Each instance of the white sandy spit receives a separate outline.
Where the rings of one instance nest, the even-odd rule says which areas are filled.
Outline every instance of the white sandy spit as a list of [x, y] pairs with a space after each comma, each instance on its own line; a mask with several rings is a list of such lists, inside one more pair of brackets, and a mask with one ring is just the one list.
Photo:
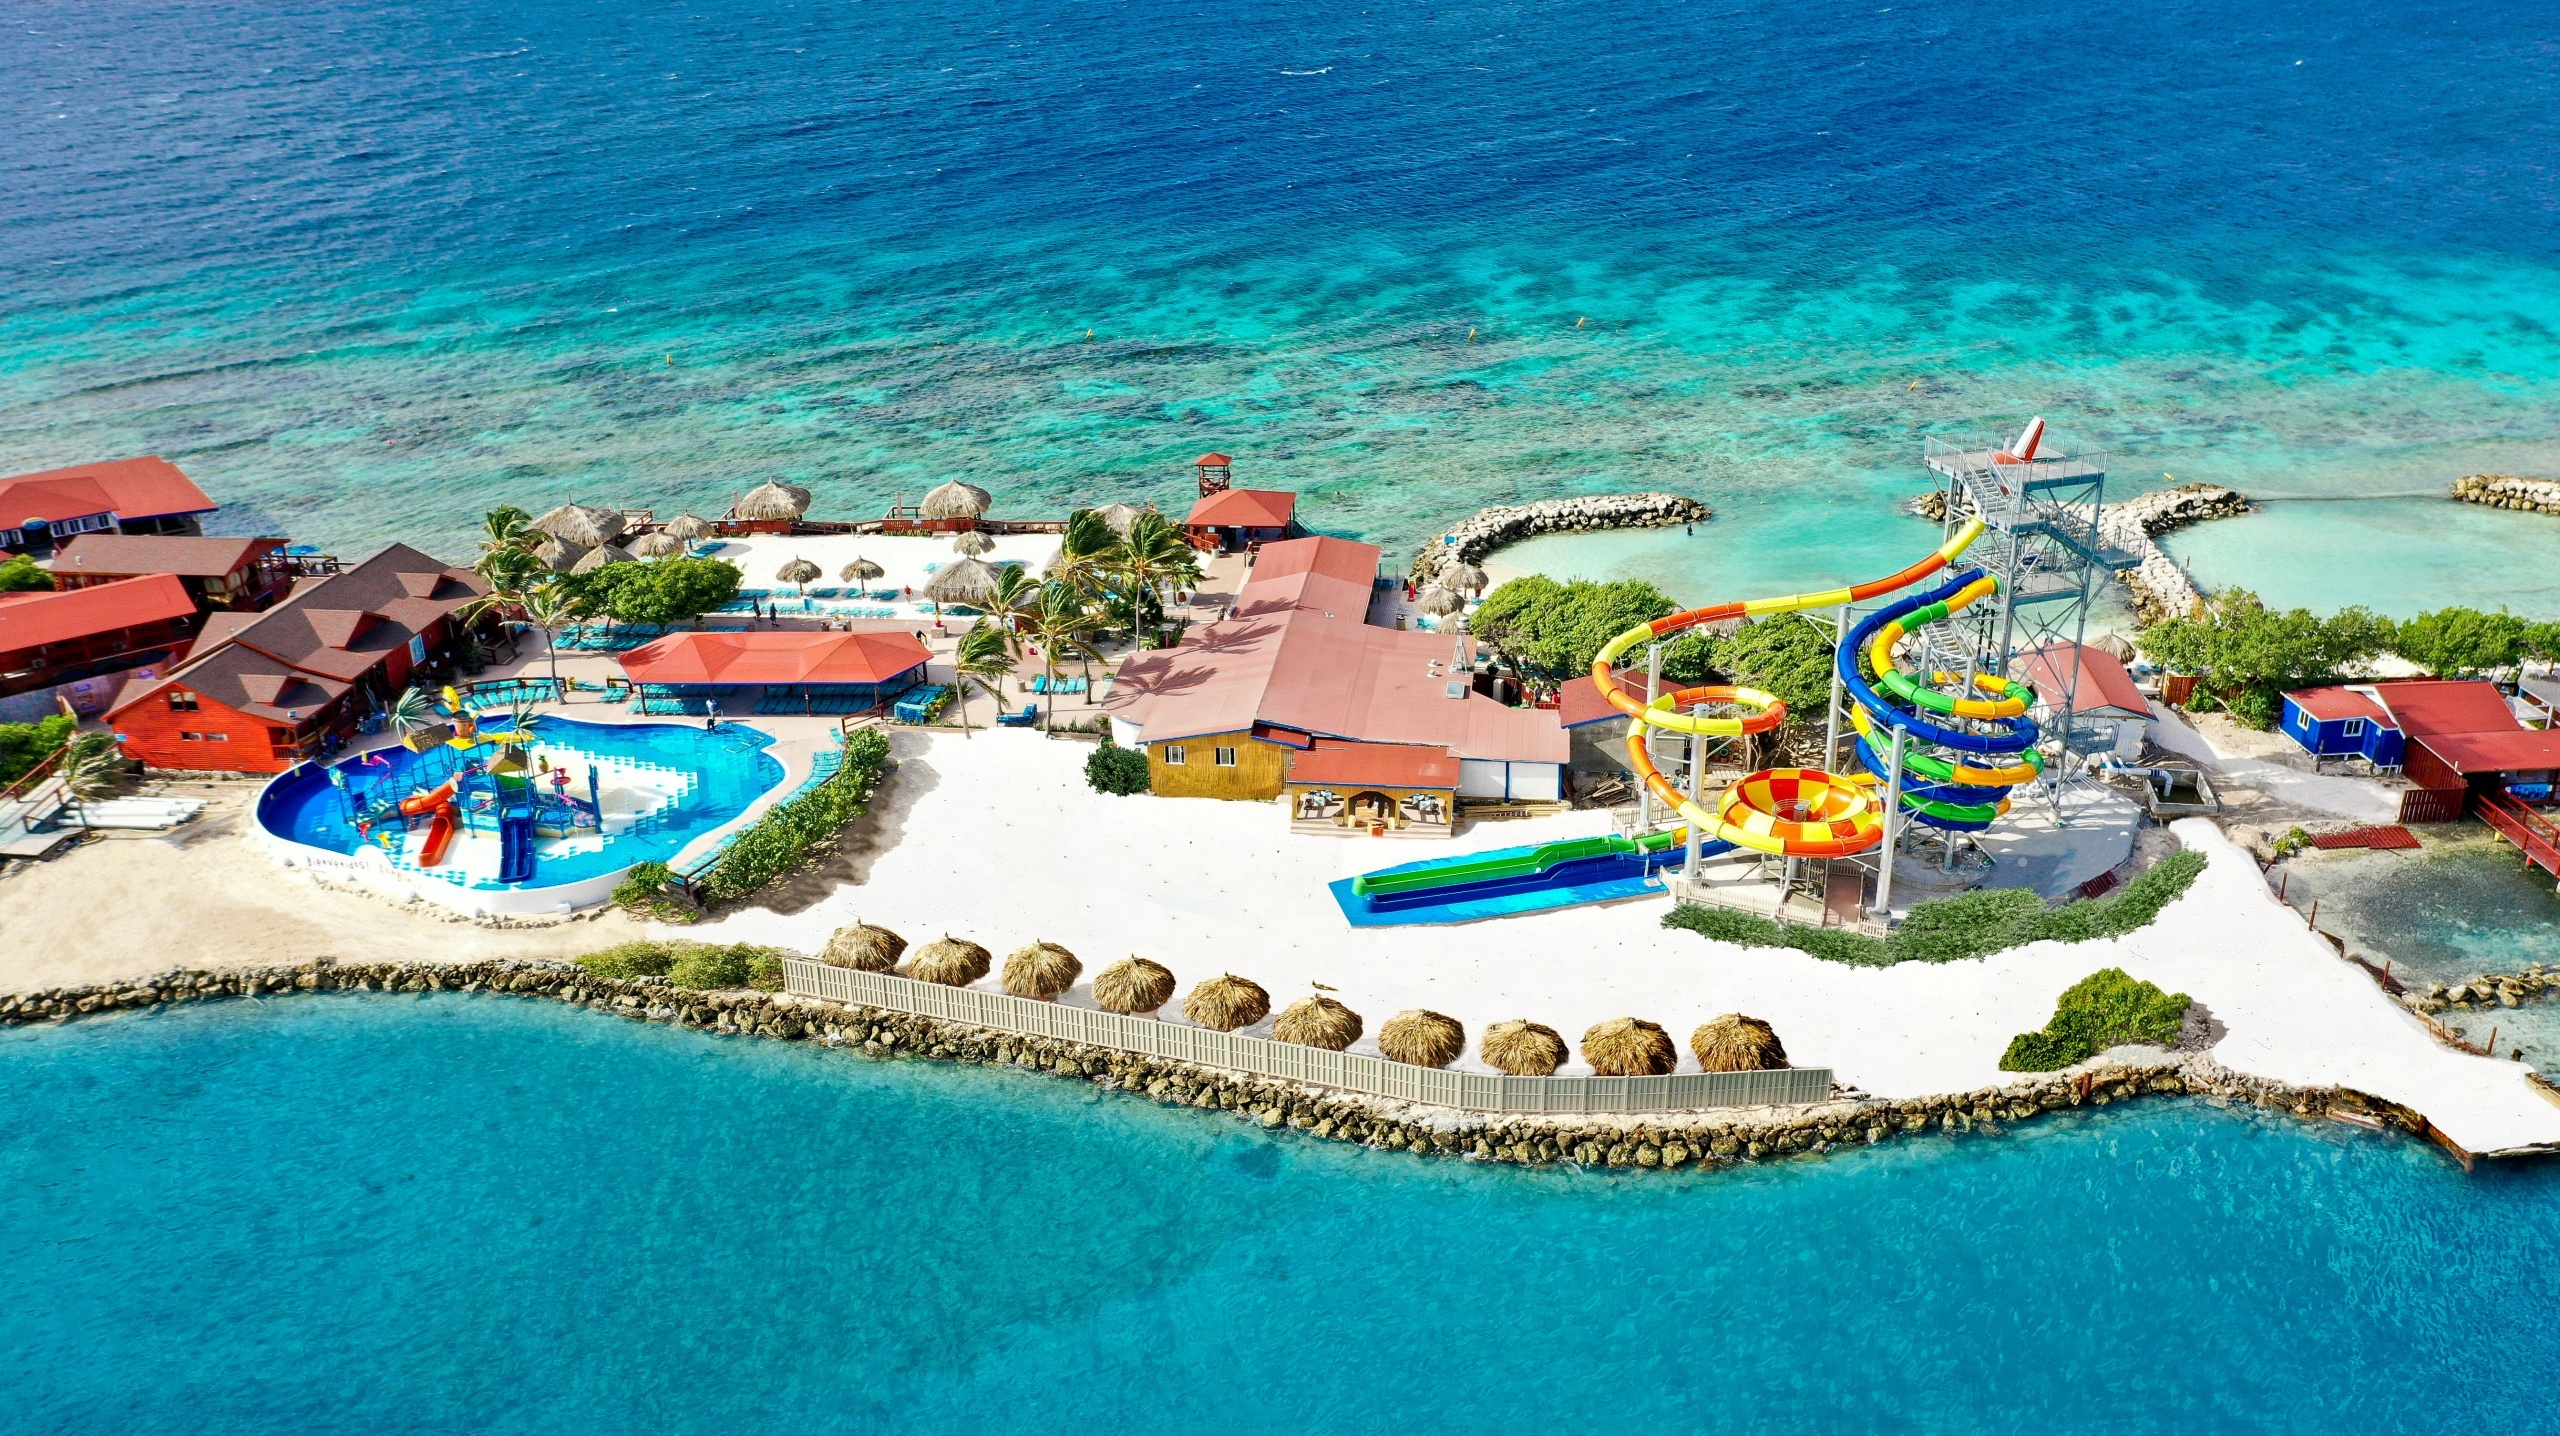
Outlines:
[[[1007, 730], [974, 737], [901, 735], [902, 764], [880, 806], [896, 842], [872, 861], [867, 879], [792, 917], [754, 909], [682, 934], [816, 951], [836, 927], [857, 919], [886, 925], [917, 943], [950, 931], [1003, 953], [1038, 938], [1061, 943], [1084, 958], [1087, 978], [1129, 952], [1165, 962], [1184, 986], [1229, 971], [1262, 983], [1282, 1007], [1323, 983], [1366, 1018], [1369, 1034], [1354, 1050], [1375, 1053], [1375, 1032], [1397, 1010], [1425, 1006], [1461, 1019], [1470, 1034], [1466, 1069], [1485, 1070], [1473, 1047], [1486, 1024], [1521, 1016], [1550, 1024], [1575, 1042], [1587, 1025], [1627, 1014], [1663, 1023], [1682, 1041], [1701, 1020], [1736, 1010], [1772, 1021], [1796, 1064], [1833, 1067], [1840, 1080], [1890, 1098], [2004, 1083], [1996, 1062], [2013, 1035], [2044, 1025], [2061, 990], [2111, 965], [2198, 999], [2225, 1033], [2215, 1054], [2228, 1067], [2296, 1083], [2339, 1083], [2413, 1106], [2475, 1153], [2560, 1141], [2560, 1111], [2527, 1083], [2520, 1066], [2446, 1050], [2267, 891], [2251, 859], [2201, 820], [2178, 823], [2177, 836], [2212, 860], [2193, 890], [2147, 929], [2125, 938], [2074, 946], [2040, 943], [1979, 962], [1866, 969], [1821, 962], [1790, 950], [1740, 949], [1658, 926], [1665, 902], [1643, 901], [1448, 927], [1350, 929], [1324, 884], [1391, 863], [1607, 830], [1603, 813], [1479, 825], [1452, 844], [1292, 835], [1277, 804], [1096, 795], [1080, 775], [1089, 747]], [[1066, 1000], [1090, 1005], [1089, 985]]]

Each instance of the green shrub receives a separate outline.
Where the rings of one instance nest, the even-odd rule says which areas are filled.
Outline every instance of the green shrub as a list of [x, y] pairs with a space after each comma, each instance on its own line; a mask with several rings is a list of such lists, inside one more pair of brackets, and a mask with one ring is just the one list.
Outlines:
[[637, 916], [678, 924], [692, 923], [700, 916], [696, 910], [670, 896], [665, 889], [677, 879], [666, 864], [652, 861], [633, 864], [610, 897], [616, 905]]
[[1794, 948], [1826, 961], [1880, 967], [1907, 962], [1940, 963], [1981, 958], [2036, 941], [2075, 943], [2124, 935], [2148, 925], [2165, 905], [2184, 893], [2207, 864], [2201, 852], [2182, 851], [2162, 861], [2109, 896], [2049, 908], [2029, 890], [1976, 891], [1917, 904], [1889, 938], [1878, 939], [1850, 929], [1787, 924], [1727, 909], [1680, 904], [1662, 918], [1662, 924], [1740, 946]]
[[0, 562], [0, 593], [15, 592], [43, 592], [58, 589], [58, 583], [49, 572], [38, 566], [32, 558], [24, 554], [17, 554]]
[[1147, 791], [1150, 785], [1149, 764], [1143, 752], [1117, 746], [1106, 737], [1104, 744], [1088, 756], [1085, 766], [1085, 774], [1090, 785], [1098, 792], [1125, 796]]
[[705, 990], [751, 987], [767, 991], [780, 990], [784, 952], [778, 949], [745, 943], [717, 945], [684, 940], [639, 939], [622, 943], [576, 959], [577, 964], [596, 977], [624, 981], [642, 977], [666, 977], [674, 987]]
[[2191, 999], [2184, 993], [2167, 993], [2152, 983], [2135, 979], [2119, 968], [2101, 969], [2066, 991], [2059, 999], [2054, 1017], [2041, 1031], [2019, 1034], [2010, 1044], [1999, 1063], [2001, 1070], [2024, 1072], [2054, 1071], [2076, 1064], [2109, 1047], [2132, 1042], [2166, 1046], [2176, 1040]]
[[32, 723], [0, 723], [0, 785], [12, 783], [48, 759], [66, 744], [76, 728], [75, 719], [58, 714]]
[[808, 791], [768, 810], [756, 823], [733, 840], [702, 879], [702, 890], [716, 899], [735, 900], [753, 894], [802, 863], [812, 853], [834, 842], [846, 823], [862, 813], [890, 754], [887, 737], [875, 730], [864, 729], [848, 738], [841, 770]]
[[673, 966], [677, 953], [676, 945], [661, 940], [641, 939], [622, 943], [576, 958], [576, 963], [594, 976], [610, 980], [625, 981], [646, 976], [666, 976]]

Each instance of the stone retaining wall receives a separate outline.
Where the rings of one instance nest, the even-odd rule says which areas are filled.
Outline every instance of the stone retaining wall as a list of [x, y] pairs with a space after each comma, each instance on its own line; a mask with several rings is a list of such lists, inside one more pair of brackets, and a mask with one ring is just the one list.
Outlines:
[[1707, 506], [1693, 499], [1657, 492], [1561, 499], [1481, 509], [1443, 537], [1421, 547], [1409, 571], [1416, 586], [1429, 584], [1450, 562], [1479, 562], [1484, 556], [1525, 539], [1548, 533], [1659, 527], [1704, 521], [1712, 516]]
[[2231, 1072], [2198, 1052], [2029, 1077], [2005, 1086], [1924, 1098], [1883, 1100], [1844, 1090], [1824, 1105], [1617, 1117], [1496, 1115], [1414, 1106], [1041, 1038], [1014, 1036], [916, 1016], [754, 991], [701, 992], [674, 987], [661, 978], [613, 982], [558, 961], [492, 961], [456, 963], [319, 963], [222, 971], [177, 969], [142, 980], [0, 997], [0, 1026], [66, 1020], [183, 1002], [335, 990], [498, 993], [565, 1002], [630, 1020], [853, 1049], [878, 1060], [906, 1056], [1038, 1070], [1175, 1105], [1227, 1112], [1259, 1124], [1386, 1151], [1515, 1163], [1669, 1169], [1816, 1154], [1929, 1132], [1961, 1133], [2154, 1094], [2179, 1094], [2430, 1133], [2422, 1115], [2347, 1088], [2298, 1087]]
[[2519, 476], [2482, 474], [2459, 478], [2451, 487], [2451, 497], [2459, 501], [2492, 507], [2560, 515], [2560, 480], [2531, 478]]

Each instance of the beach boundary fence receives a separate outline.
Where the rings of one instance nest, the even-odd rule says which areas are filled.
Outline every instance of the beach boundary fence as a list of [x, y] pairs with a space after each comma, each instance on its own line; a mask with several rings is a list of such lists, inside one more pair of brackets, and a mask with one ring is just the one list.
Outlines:
[[1037, 1036], [1434, 1106], [1510, 1114], [1635, 1114], [1731, 1107], [1812, 1105], [1831, 1100], [1833, 1070], [1813, 1068], [1635, 1077], [1524, 1077], [1452, 1072], [1184, 1025], [852, 969], [802, 958], [784, 959], [784, 991], [793, 995], [935, 1018], [1022, 1035]]

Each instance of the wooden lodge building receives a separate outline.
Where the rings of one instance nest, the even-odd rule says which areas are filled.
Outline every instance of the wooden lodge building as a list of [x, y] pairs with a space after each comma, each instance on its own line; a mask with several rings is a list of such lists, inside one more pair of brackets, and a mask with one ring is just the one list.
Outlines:
[[186, 536], [143, 536], [93, 532], [76, 537], [59, 549], [49, 571], [63, 589], [86, 587], [144, 575], [165, 574], [177, 577], [201, 610], [259, 611], [288, 595], [295, 575], [283, 539]]
[[1293, 827], [1308, 832], [1447, 836], [1454, 831], [1460, 801], [1559, 800], [1569, 743], [1554, 710], [1509, 708], [1473, 688], [1466, 639], [1384, 627], [1366, 621], [1378, 580], [1379, 548], [1333, 537], [1287, 539], [1263, 547], [1228, 619], [1191, 628], [1178, 647], [1139, 654], [1123, 664], [1104, 703], [1117, 741], [1147, 753], [1151, 791], [1161, 795], [1285, 801]]
[[[184, 651], [197, 630], [199, 607], [178, 579], [167, 574], [125, 578], [92, 587], [0, 594], [0, 697], [34, 693], [29, 702], [49, 711], [52, 701], [39, 693], [96, 677], [169, 662]], [[100, 704], [112, 682], [99, 685]]]
[[45, 553], [84, 534], [199, 535], [202, 518], [218, 506], [174, 465], [156, 455], [64, 468], [0, 479], [0, 551]]
[[462, 631], [460, 611], [487, 593], [487, 585], [468, 569], [450, 567], [414, 549], [397, 544], [337, 575], [303, 580], [281, 604], [261, 613], [217, 612], [174, 672], [124, 694], [107, 715], [127, 756], [161, 769], [282, 772], [354, 733], [364, 716], [387, 705], [404, 687], [441, 676]]

